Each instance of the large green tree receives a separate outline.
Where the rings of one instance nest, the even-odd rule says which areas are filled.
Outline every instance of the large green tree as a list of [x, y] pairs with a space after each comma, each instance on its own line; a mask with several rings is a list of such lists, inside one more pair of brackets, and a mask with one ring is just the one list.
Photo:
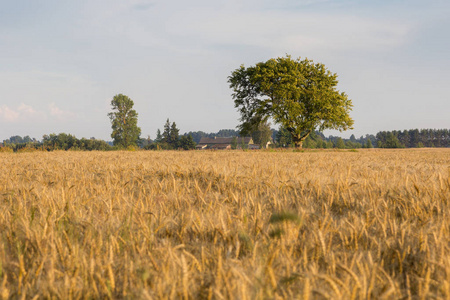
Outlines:
[[296, 146], [301, 148], [303, 142], [312, 131], [317, 130], [333, 129], [342, 131], [352, 128], [353, 121], [348, 114], [353, 104], [346, 94], [337, 90], [337, 75], [329, 71], [324, 65], [307, 59], [302, 60], [285, 57], [274, 59], [259, 63], [254, 66], [246, 68], [242, 66], [233, 72], [228, 81], [232, 89], [234, 102], [241, 115], [240, 129], [242, 134], [254, 131], [260, 123], [271, 119], [289, 131]]
[[137, 120], [138, 116], [137, 112], [133, 108], [134, 102], [127, 96], [120, 94], [114, 96], [111, 102], [112, 112], [108, 113], [109, 118], [111, 119], [112, 127], [112, 132], [111, 136], [113, 139], [115, 145], [121, 147], [127, 147], [133, 145], [137, 145], [141, 133], [141, 129], [137, 125]]

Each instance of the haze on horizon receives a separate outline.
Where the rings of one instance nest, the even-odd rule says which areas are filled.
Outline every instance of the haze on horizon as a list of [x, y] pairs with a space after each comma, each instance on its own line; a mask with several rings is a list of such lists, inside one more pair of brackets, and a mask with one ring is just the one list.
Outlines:
[[354, 130], [341, 133], [327, 130], [326, 135], [359, 136], [385, 130], [398, 130], [419, 128], [450, 128], [450, 57], [450, 2], [442, 0], [420, 1], [293, 0], [265, 1], [250, 0], [214, 1], [199, 0], [189, 1], [135, 0], [58, 1], [2, 0], [0, 15], [0, 89], [2, 96], [0, 104], [0, 141], [14, 135], [29, 136], [41, 139], [44, 134], [65, 132], [80, 137], [110, 140], [111, 126], [107, 115], [112, 97], [121, 92], [134, 101], [143, 137], [149, 135], [154, 139], [157, 128], [162, 128], [167, 118], [176, 123], [181, 132], [196, 131], [214, 132], [220, 129], [234, 129], [238, 124], [239, 115], [234, 106], [227, 80], [232, 71], [242, 64], [248, 66], [278, 56], [305, 57], [324, 64], [339, 76], [339, 89], [347, 93], [353, 101]]

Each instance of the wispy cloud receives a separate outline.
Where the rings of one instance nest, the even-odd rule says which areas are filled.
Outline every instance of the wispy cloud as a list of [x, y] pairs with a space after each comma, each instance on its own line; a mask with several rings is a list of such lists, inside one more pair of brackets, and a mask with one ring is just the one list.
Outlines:
[[407, 40], [412, 25], [396, 20], [381, 20], [345, 15], [321, 14], [306, 13], [299, 11], [290, 12], [270, 11], [263, 11], [251, 13], [236, 12], [232, 14], [228, 12], [204, 11], [193, 14], [184, 12], [172, 18], [178, 22], [172, 22], [169, 28], [171, 33], [181, 36], [189, 36], [205, 44], [215, 44], [224, 45], [228, 44], [253, 46], [278, 50], [293, 50], [312, 51], [320, 49], [335, 50], [362, 50], [379, 51], [404, 44]]
[[56, 104], [52, 103], [48, 106], [48, 110], [46, 111], [39, 110], [27, 104], [21, 103], [18, 107], [13, 107], [6, 105], [0, 106], [0, 122], [5, 123], [26, 123], [47, 121], [49, 116], [58, 121], [66, 121], [73, 120], [77, 115], [70, 111], [64, 110], [56, 106]]
[[49, 109], [50, 115], [60, 121], [67, 121], [76, 118], [76, 114], [72, 112], [64, 110], [61, 109], [56, 106], [54, 102], [49, 105]]
[[0, 121], [4, 123], [25, 122], [44, 120], [47, 118], [45, 112], [37, 110], [31, 106], [21, 103], [18, 107], [14, 108], [10, 107], [6, 105], [2, 105], [0, 108]]
[[12, 109], [5, 105], [2, 105], [0, 108], [0, 120], [3, 122], [8, 123], [17, 121], [19, 118], [20, 114], [16, 111]]

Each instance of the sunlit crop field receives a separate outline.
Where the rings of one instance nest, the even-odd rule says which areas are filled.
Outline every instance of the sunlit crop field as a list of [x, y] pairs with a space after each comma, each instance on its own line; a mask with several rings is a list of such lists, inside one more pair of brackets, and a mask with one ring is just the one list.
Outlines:
[[0, 153], [0, 295], [4, 298], [47, 298], [212, 299], [372, 299], [429, 298], [450, 299], [450, 149], [417, 149], [413, 150], [380, 150], [297, 152], [232, 151], [98, 152]]

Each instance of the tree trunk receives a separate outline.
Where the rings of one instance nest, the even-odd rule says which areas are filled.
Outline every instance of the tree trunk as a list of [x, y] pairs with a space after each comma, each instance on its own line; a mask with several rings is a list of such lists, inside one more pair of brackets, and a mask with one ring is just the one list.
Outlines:
[[303, 134], [294, 134], [292, 135], [294, 144], [297, 149], [302, 149], [303, 145], [303, 143], [309, 135], [310, 133], [311, 132], [307, 132]]
[[302, 149], [303, 144], [303, 140], [299, 141], [295, 141], [294, 143], [296, 148], [298, 149]]

